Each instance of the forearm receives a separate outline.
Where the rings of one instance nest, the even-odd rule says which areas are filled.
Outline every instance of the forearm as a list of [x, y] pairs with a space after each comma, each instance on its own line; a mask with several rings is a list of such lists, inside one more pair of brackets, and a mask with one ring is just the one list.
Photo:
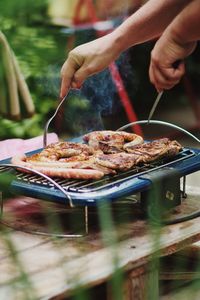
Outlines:
[[119, 52], [123, 51], [134, 45], [139, 44], [157, 37], [160, 36], [165, 29], [171, 22], [178, 13], [188, 4], [188, 0], [150, 0], [145, 4], [131, 16], [111, 34], [111, 38], [113, 39], [115, 46], [119, 48]]
[[192, 42], [198, 41], [200, 38], [200, 1], [198, 0], [193, 0], [185, 7], [169, 26], [164, 34], [168, 40], [170, 40], [176, 44], [184, 47]]

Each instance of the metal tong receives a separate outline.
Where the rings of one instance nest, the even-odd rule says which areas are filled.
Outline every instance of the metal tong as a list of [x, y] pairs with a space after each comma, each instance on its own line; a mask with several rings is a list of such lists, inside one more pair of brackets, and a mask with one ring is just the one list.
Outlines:
[[150, 120], [151, 120], [153, 115], [160, 100], [163, 94], [163, 91], [159, 92], [151, 109], [149, 115], [148, 119], [148, 123], [146, 124], [149, 124]]
[[46, 124], [45, 124], [43, 136], [43, 147], [45, 148], [47, 145], [47, 139], [48, 129], [49, 125], [54, 118], [57, 114], [64, 101], [65, 101], [69, 93], [69, 91], [62, 99], [59, 103], [52, 117], [50, 117]]
[[[164, 91], [160, 91], [162, 92], [159, 92], [151, 109], [149, 115], [147, 124], [149, 124], [150, 120], [151, 120], [153, 115], [160, 100], [162, 96]], [[177, 69], [179, 65], [182, 61], [183, 60], [178, 60], [176, 61], [172, 64], [174, 69]]]

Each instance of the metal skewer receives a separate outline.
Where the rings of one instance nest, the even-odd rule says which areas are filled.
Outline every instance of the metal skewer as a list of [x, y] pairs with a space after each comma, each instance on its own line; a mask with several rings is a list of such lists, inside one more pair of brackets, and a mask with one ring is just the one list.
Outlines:
[[152, 117], [159, 102], [163, 94], [163, 91], [159, 92], [153, 105], [149, 114], [148, 121], [148, 125]]
[[54, 118], [57, 114], [64, 101], [65, 101], [69, 93], [70, 92], [68, 92], [59, 103], [52, 117], [49, 119], [45, 125], [44, 129], [43, 140], [43, 147], [45, 148], [47, 145], [47, 139], [48, 129], [49, 125]]

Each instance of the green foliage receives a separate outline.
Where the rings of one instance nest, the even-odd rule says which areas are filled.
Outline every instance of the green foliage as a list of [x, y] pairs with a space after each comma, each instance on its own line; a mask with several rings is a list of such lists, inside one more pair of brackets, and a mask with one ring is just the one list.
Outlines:
[[19, 137], [17, 138], [28, 138], [42, 133], [44, 124], [49, 116], [55, 108], [57, 104], [57, 99], [59, 95], [59, 88], [60, 68], [65, 57], [66, 40], [60, 32], [60, 28], [47, 25], [48, 21], [47, 8], [48, 0], [22, 0], [18, 1], [12, 0], [7, 1], [3, 0], [0, 3], [0, 30], [2, 30], [6, 37], [17, 58], [23, 74], [26, 80], [33, 98], [36, 110], [36, 114], [33, 118], [15, 122], [2, 118], [0, 120], [0, 139]]
[[43, 17], [46, 13], [46, 9], [48, 2], [48, 0], [17, 0], [19, 1], [11, 0], [7, 1], [5, 0], [1, 0], [0, 5], [0, 9], [2, 17], [3, 16], [0, 21], [0, 25], [7, 23], [16, 24], [20, 24], [18, 23], [24, 24], [31, 23], [34, 21], [42, 21]]

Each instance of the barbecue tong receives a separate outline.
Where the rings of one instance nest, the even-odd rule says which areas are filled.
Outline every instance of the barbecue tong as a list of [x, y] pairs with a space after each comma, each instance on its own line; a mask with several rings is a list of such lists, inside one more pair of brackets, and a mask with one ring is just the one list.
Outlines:
[[162, 92], [159, 92], [151, 109], [148, 117], [148, 123], [146, 124], [149, 124], [150, 120], [151, 120], [153, 115], [160, 100], [162, 96], [164, 91], [160, 91]]
[[[155, 111], [160, 100], [162, 96], [164, 91], [160, 91], [162, 92], [159, 92], [151, 109], [148, 117], [148, 121], [147, 124], [149, 124]], [[179, 60], [175, 61], [172, 65], [174, 69], [177, 69], [179, 65], [182, 61], [183, 60]]]
[[49, 125], [54, 118], [57, 114], [64, 101], [65, 101], [69, 93], [69, 91], [61, 100], [58, 105], [53, 115], [49, 119], [45, 125], [44, 129], [43, 138], [43, 147], [45, 148], [47, 145], [47, 139], [48, 129]]

